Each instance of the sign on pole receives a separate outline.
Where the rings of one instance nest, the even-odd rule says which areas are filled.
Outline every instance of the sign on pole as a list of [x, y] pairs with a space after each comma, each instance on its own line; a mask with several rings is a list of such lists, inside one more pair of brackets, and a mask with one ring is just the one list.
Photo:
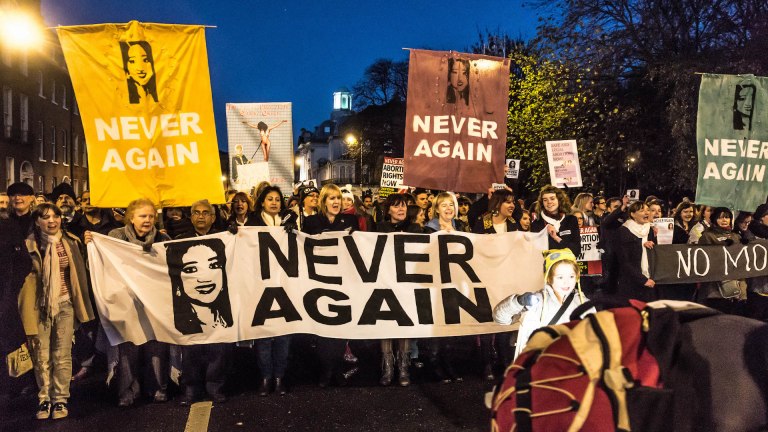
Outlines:
[[385, 157], [383, 163], [379, 194], [380, 198], [385, 198], [391, 194], [400, 192], [409, 188], [403, 184], [403, 158], [395, 158]]
[[519, 177], [520, 163], [520, 159], [506, 159], [505, 164], [506, 164], [505, 171], [505, 177], [511, 179], [516, 179]]

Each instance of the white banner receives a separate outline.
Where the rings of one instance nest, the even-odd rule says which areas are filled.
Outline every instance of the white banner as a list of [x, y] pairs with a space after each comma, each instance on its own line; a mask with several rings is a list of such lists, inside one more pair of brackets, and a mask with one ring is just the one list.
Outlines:
[[150, 253], [128, 243], [96, 234], [88, 247], [93, 290], [102, 323], [112, 344], [128, 341], [140, 344], [152, 339], [177, 344], [229, 342], [298, 333], [348, 339], [405, 338], [466, 335], [508, 331], [513, 328], [493, 324], [492, 308], [509, 295], [543, 288], [543, 261], [541, 250], [547, 247], [546, 232], [481, 235], [458, 233], [432, 235], [397, 233], [330, 233], [314, 236], [288, 234], [280, 227], [241, 227], [236, 235], [226, 233], [154, 244]]
[[571, 188], [576, 187], [582, 187], [582, 179], [580, 169], [577, 146], [576, 140], [564, 140], [560, 141], [545, 141], [546, 146], [551, 180], [551, 184], [557, 187], [567, 186]]
[[656, 230], [657, 244], [672, 244], [674, 231], [674, 218], [658, 218], [653, 221], [653, 226]]

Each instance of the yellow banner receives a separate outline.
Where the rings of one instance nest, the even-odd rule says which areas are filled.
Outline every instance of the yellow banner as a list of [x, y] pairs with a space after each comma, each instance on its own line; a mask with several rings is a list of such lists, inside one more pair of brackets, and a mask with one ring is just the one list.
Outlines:
[[124, 207], [135, 198], [148, 198], [162, 206], [187, 206], [196, 200], [207, 199], [213, 203], [224, 203], [224, 196], [213, 112], [204, 27], [131, 22], [123, 25], [105, 24], [83, 26], [59, 27], [58, 33], [73, 85], [84, 127], [88, 152], [91, 204], [100, 207]]

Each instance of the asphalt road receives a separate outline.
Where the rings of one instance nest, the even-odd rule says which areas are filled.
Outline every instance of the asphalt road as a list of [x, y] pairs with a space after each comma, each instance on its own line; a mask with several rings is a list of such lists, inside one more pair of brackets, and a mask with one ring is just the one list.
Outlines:
[[[260, 398], [256, 393], [259, 377], [254, 353], [246, 349], [237, 348], [227, 388], [229, 400], [224, 404], [207, 403], [193, 406], [194, 411], [204, 417], [210, 406], [207, 430], [212, 431], [420, 431], [485, 431], [490, 429], [489, 414], [483, 403], [484, 393], [491, 389], [492, 384], [482, 380], [480, 374], [482, 367], [473, 338], [463, 338], [454, 353], [456, 369], [465, 381], [445, 384], [438, 381], [427, 367], [413, 371], [414, 384], [404, 388], [395, 385], [388, 387], [378, 386], [379, 372], [378, 344], [374, 341], [354, 341], [352, 347], [359, 360], [360, 372], [349, 380], [344, 387], [337, 386], [321, 389], [316, 384], [316, 363], [309, 336], [294, 337], [288, 378], [290, 393], [284, 396], [272, 395]], [[144, 401], [131, 408], [118, 408], [115, 397], [103, 384], [103, 374], [98, 374], [72, 386], [68, 419], [39, 421], [34, 418], [36, 403], [35, 397], [18, 395], [0, 400], [0, 431], [184, 431], [190, 419], [190, 407], [179, 406], [178, 389], [171, 389], [176, 396], [168, 403], [156, 404]]]

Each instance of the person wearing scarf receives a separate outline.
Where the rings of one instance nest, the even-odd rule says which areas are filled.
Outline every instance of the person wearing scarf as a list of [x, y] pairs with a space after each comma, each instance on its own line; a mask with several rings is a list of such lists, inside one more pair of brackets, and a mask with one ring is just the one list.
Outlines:
[[[745, 280], [734, 280], [729, 282], [731, 287], [738, 287], [737, 295], [727, 298], [723, 296], [719, 285], [726, 281], [701, 283], [698, 293], [697, 300], [707, 306], [728, 314], [744, 315], [746, 310], [747, 290], [747, 284]], [[732, 231], [733, 214], [728, 208], [718, 207], [713, 209], [710, 215], [709, 227], [703, 231], [698, 243], [700, 245], [716, 245], [729, 246], [735, 244], [741, 244], [741, 235]]]
[[38, 206], [32, 213], [33, 231], [26, 241], [27, 249], [32, 258], [33, 267], [26, 279], [19, 296], [19, 308], [32, 355], [36, 381], [39, 388], [37, 418], [42, 420], [51, 417], [58, 419], [68, 417], [68, 405], [69, 391], [72, 374], [72, 340], [76, 323], [84, 323], [94, 319], [86, 273], [85, 261], [81, 252], [82, 244], [77, 237], [61, 230], [62, 212], [58, 207], [46, 203]]
[[647, 302], [657, 300], [659, 296], [655, 287], [655, 283], [650, 277], [648, 255], [648, 249], [652, 249], [656, 243], [655, 232], [651, 229], [649, 208], [643, 201], [636, 201], [629, 206], [628, 211], [630, 218], [619, 228], [618, 241], [619, 273], [618, 278], [618, 294], [624, 297], [636, 299]]
[[579, 256], [581, 252], [581, 237], [577, 218], [571, 214], [571, 203], [564, 191], [554, 186], [549, 185], [541, 188], [537, 202], [540, 213], [535, 221], [531, 225], [530, 232], [539, 232], [545, 228], [549, 235], [549, 249], [557, 249], [568, 248], [575, 256]]
[[[169, 352], [169, 344], [152, 340], [147, 342], [139, 347], [131, 342], [124, 342], [117, 346], [118, 353], [117, 368], [119, 406], [124, 407], [132, 406], [141, 393], [139, 374], [139, 359], [142, 358], [146, 367], [151, 369], [146, 378], [143, 387], [156, 403], [168, 401], [167, 389], [169, 370], [168, 364]], [[110, 231], [109, 236], [140, 246], [146, 251], [151, 251], [153, 243], [170, 240], [168, 236], [158, 231], [155, 226], [157, 210], [152, 201], [142, 198], [130, 202], [126, 210], [126, 226]], [[86, 244], [90, 240], [86, 232]]]

